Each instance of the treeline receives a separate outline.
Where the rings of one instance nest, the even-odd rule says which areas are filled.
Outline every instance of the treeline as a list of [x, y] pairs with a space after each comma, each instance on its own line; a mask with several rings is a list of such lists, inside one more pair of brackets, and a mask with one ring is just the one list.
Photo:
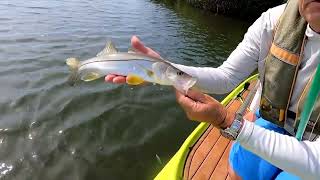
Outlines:
[[[239, 17], [244, 19], [253, 20], [257, 18], [261, 15], [261, 13], [272, 7], [282, 4], [286, 1], [283, 0], [183, 0], [186, 1], [196, 7], [216, 13], [235, 17]], [[175, 1], [180, 1], [178, 0], [172, 0]]]

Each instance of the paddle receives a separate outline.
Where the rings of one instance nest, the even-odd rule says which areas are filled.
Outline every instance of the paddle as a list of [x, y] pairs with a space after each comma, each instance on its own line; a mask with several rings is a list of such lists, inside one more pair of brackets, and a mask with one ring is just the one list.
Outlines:
[[301, 141], [308, 122], [309, 120], [313, 109], [316, 101], [320, 93], [320, 64], [318, 64], [315, 75], [313, 80], [308, 94], [305, 102], [301, 116], [301, 119], [298, 128], [297, 132], [296, 137], [299, 141]]

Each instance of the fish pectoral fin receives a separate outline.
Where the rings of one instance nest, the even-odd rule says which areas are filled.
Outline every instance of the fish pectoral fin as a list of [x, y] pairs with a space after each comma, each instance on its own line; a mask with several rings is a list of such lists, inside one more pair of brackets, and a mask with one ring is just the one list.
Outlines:
[[116, 47], [115, 46], [112, 41], [108, 41], [106, 44], [105, 48], [100, 52], [97, 54], [97, 57], [101, 56], [105, 56], [109, 54], [114, 54], [118, 53], [118, 51]]
[[140, 69], [141, 67], [141, 71], [142, 70], [146, 73], [148, 77], [153, 78], [154, 76], [154, 72], [153, 71], [146, 68], [139, 64], [137, 64]]
[[131, 74], [129, 74], [128, 76], [127, 74], [126, 82], [127, 84], [132, 85], [139, 85], [143, 83], [144, 81], [145, 80], [137, 75]]
[[165, 73], [168, 67], [168, 65], [162, 62], [156, 62], [152, 64], [152, 68], [153, 76], [156, 80], [157, 82], [161, 84], [161, 83], [169, 81], [168, 80], [168, 78], [167, 78]]
[[150, 78], [152, 78], [154, 77], [154, 72], [148, 69], [145, 70], [147, 74]]

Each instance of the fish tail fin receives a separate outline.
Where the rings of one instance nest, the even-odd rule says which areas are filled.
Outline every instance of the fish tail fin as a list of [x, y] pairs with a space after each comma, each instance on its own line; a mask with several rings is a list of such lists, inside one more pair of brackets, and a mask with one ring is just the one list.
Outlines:
[[66, 60], [66, 64], [69, 66], [70, 74], [70, 75], [68, 79], [68, 84], [72, 86], [74, 86], [78, 80], [79, 78], [78, 71], [80, 63], [80, 61], [76, 58], [75, 58], [71, 57], [73, 58], [69, 58]]

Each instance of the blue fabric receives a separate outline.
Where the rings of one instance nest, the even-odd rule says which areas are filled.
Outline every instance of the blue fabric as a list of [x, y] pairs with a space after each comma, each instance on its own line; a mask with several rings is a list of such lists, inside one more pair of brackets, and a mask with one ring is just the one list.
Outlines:
[[275, 180], [300, 180], [300, 178], [294, 175], [290, 174], [286, 172], [281, 172], [276, 178]]
[[[278, 175], [284, 176], [290, 180], [289, 175], [291, 174], [286, 173], [282, 174], [282, 170], [271, 164], [263, 159], [240, 146], [239, 142], [235, 142], [230, 152], [229, 161], [231, 166], [236, 173], [238, 175], [244, 180], [271, 180], [277, 178]], [[258, 119], [255, 122], [255, 124], [265, 128], [282, 134], [286, 134], [286, 131], [282, 128], [272, 123], [261, 118], [259, 113], [257, 110], [256, 115]], [[284, 180], [280, 176], [278, 180]], [[290, 175], [294, 178], [295, 176]]]

